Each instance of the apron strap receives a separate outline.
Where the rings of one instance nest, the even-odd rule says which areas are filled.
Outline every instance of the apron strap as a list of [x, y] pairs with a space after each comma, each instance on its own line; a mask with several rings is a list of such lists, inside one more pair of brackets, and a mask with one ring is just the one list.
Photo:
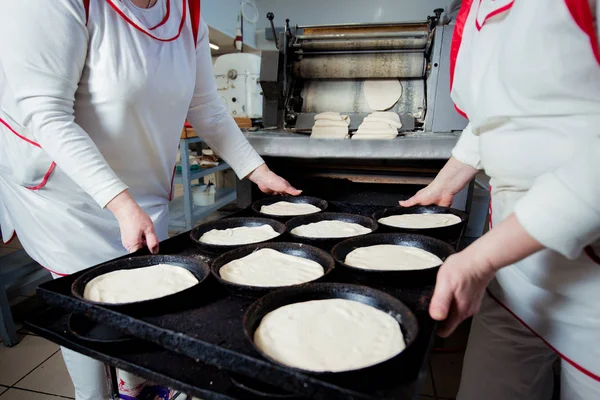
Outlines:
[[193, 34], [194, 40], [194, 44], [196, 47], [198, 35], [200, 23], [200, 0], [188, 0], [188, 4], [189, 8]]

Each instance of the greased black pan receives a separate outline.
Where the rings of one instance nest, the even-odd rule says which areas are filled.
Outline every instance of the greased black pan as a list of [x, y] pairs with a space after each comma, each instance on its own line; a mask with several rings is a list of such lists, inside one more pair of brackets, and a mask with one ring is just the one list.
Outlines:
[[108, 345], [112, 347], [118, 346], [120, 347], [130, 345], [135, 339], [134, 337], [125, 334], [109, 326], [98, 323], [89, 319], [82, 314], [73, 314], [68, 315], [67, 326], [71, 334], [72, 334], [79, 339], [88, 342], [98, 344]]
[[[318, 198], [307, 196], [271, 196], [258, 200], [252, 204], [252, 209], [254, 213], [263, 218], [270, 218], [285, 222], [299, 215], [286, 216], [269, 214], [261, 212], [261, 208], [264, 206], [273, 204], [282, 201], [294, 203], [309, 204], [316, 206], [323, 212], [328, 208], [328, 202]], [[311, 213], [306, 215], [312, 215]]]
[[280, 236], [263, 242], [271, 242], [277, 240], [281, 235], [285, 233], [286, 229], [284, 224], [273, 219], [250, 217], [242, 217], [240, 218], [226, 218], [202, 224], [193, 229], [190, 233], [190, 237], [194, 241], [201, 251], [209, 254], [216, 255], [250, 244], [228, 245], [214, 245], [201, 242], [200, 239], [203, 234], [214, 229], [219, 230], [223, 230], [231, 228], [244, 227], [257, 227], [265, 225], [270, 225]]
[[[224, 280], [220, 275], [220, 269], [225, 265], [234, 260], [245, 257], [258, 250], [268, 248], [287, 254], [311, 260], [320, 264], [324, 270], [324, 275], [311, 282], [322, 281], [334, 270], [335, 263], [331, 255], [324, 250], [308, 245], [299, 243], [273, 242], [245, 246], [228, 252], [220, 256], [214, 260], [211, 266], [211, 271], [213, 275], [231, 294], [248, 298], [256, 298], [266, 294], [274, 290], [280, 289], [283, 287], [259, 287], [234, 283]], [[288, 286], [291, 287], [298, 285]]]
[[350, 266], [345, 263], [346, 256], [355, 249], [363, 247], [386, 244], [414, 247], [427, 251], [437, 256], [443, 261], [454, 252], [453, 246], [438, 239], [422, 235], [393, 233], [380, 233], [361, 237], [350, 238], [339, 243], [332, 249], [331, 253], [340, 269], [339, 274], [349, 275], [364, 284], [383, 285], [390, 285], [400, 287], [412, 287], [433, 284], [441, 264], [431, 268], [419, 270], [403, 270], [399, 271], [379, 270], [369, 270]]
[[364, 286], [338, 283], [313, 283], [304, 285], [277, 290], [264, 296], [253, 303], [244, 315], [243, 323], [245, 335], [258, 353], [275, 364], [283, 365], [265, 354], [254, 342], [254, 334], [263, 318], [270, 312], [286, 305], [315, 300], [333, 299], [337, 298], [351, 300], [366, 304], [385, 312], [397, 320], [401, 327], [406, 345], [405, 349], [397, 355], [388, 360], [378, 364], [364, 368], [341, 372], [317, 372], [290, 367], [286, 367], [295, 371], [314, 376], [333, 383], [350, 383], [354, 388], [359, 389], [363, 387], [376, 387], [394, 380], [389, 378], [394, 376], [401, 380], [407, 364], [405, 357], [410, 353], [411, 345], [416, 338], [419, 330], [417, 319], [411, 310], [399, 300], [384, 292]]
[[[171, 255], [152, 255], [126, 258], [106, 263], [92, 269], [78, 277], [73, 283], [71, 287], [71, 291], [72, 295], [86, 302], [121, 311], [126, 311], [138, 314], [155, 314], [163, 312], [167, 309], [175, 308], [186, 304], [191, 305], [189, 301], [199, 301], [201, 292], [200, 287], [202, 283], [210, 274], [210, 267], [204, 262], [190, 257]], [[159, 264], [168, 264], [184, 268], [189, 271], [198, 279], [199, 283], [185, 290], [166, 296], [154, 299], [128, 303], [116, 304], [90, 301], [83, 297], [86, 284], [94, 278], [107, 273], [122, 270], [127, 270], [150, 266]]]
[[[447, 207], [435, 206], [415, 206], [411, 207], [395, 207], [379, 211], [373, 214], [373, 219], [378, 222], [380, 228], [380, 232], [405, 233], [411, 233], [428, 236], [444, 240], [452, 240], [458, 238], [466, 225], [467, 219], [467, 214], [463, 211]], [[381, 218], [397, 215], [402, 215], [405, 214], [452, 214], [458, 216], [461, 220], [459, 223], [449, 226], [433, 228], [415, 229], [395, 227], [379, 222]]]
[[305, 243], [311, 245], [330, 251], [333, 246], [343, 240], [347, 239], [347, 237], [337, 238], [319, 238], [300, 236], [292, 233], [292, 230], [297, 227], [308, 224], [323, 221], [334, 220], [358, 224], [370, 229], [371, 229], [371, 233], [376, 231], [378, 228], [378, 224], [371, 218], [355, 214], [326, 212], [324, 213], [320, 213], [297, 217], [289, 220], [286, 224], [288, 235], [295, 242]]

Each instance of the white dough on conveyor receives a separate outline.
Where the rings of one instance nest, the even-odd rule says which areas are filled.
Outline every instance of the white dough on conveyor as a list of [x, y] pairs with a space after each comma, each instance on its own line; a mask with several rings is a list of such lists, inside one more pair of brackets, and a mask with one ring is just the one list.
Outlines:
[[277, 287], [294, 285], [309, 282], [324, 276], [324, 268], [318, 263], [312, 260], [287, 254], [271, 249], [266, 248], [254, 252], [244, 257], [232, 261], [220, 268], [219, 273], [222, 279], [233, 283], [250, 286], [261, 287]]
[[214, 229], [205, 233], [200, 237], [199, 241], [203, 243], [214, 245], [239, 245], [255, 243], [266, 241], [281, 235], [269, 225], [265, 224], [266, 225], [248, 227], [246, 226], [231, 228], [220, 230]]
[[438, 266], [442, 264], [442, 260], [437, 256], [429, 252], [419, 248], [407, 246], [390, 244], [382, 244], [358, 248], [350, 252], [345, 259], [346, 264], [353, 267], [370, 270], [400, 271], [405, 270], [419, 270], [426, 269]]
[[349, 126], [350, 121], [350, 117], [347, 115], [343, 115], [338, 112], [323, 112], [318, 114], [317, 113], [314, 117], [315, 122], [316, 121], [321, 120], [342, 121], [346, 121]]
[[374, 112], [363, 119], [363, 121], [351, 139], [360, 140], [370, 140], [374, 139], [381, 140], [385, 140], [394, 139], [398, 134], [398, 129], [402, 126], [398, 114], [394, 112]]
[[370, 108], [375, 111], [382, 111], [390, 109], [400, 98], [402, 94], [402, 86], [398, 79], [392, 79], [388, 80], [384, 79], [371, 79], [365, 81], [364, 84], [363, 89], [366, 101]]
[[348, 136], [350, 120], [349, 116], [341, 114], [337, 112], [324, 112], [314, 115], [315, 122], [312, 128], [311, 138], [316, 139], [346, 139]]
[[114, 271], [96, 277], [89, 281], [84, 288], [84, 298], [91, 301], [115, 304], [120, 304], [147, 300], [159, 298], [176, 293], [198, 284], [198, 279], [188, 270], [179, 266], [164, 264]]
[[263, 318], [254, 334], [255, 345], [273, 359], [285, 365], [311, 371], [322, 372], [327, 371], [336, 372], [354, 370], [374, 365], [392, 358], [406, 348], [400, 325], [397, 320], [387, 313], [365, 304], [345, 299], [326, 299], [290, 304], [270, 312]]

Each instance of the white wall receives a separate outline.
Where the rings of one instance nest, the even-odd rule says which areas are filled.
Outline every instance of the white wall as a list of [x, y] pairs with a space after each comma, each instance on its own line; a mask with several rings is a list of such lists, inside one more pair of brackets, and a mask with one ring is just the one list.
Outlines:
[[267, 12], [273, 12], [275, 16], [275, 26], [280, 27], [284, 25], [286, 17], [290, 19], [290, 25], [313, 25], [347, 23], [407, 22], [425, 20], [427, 16], [432, 15], [435, 8], [444, 8], [450, 4], [450, 0], [301, 0], [256, 0], [260, 18], [256, 25], [256, 48], [264, 50], [274, 48], [273, 42], [266, 41], [264, 37], [264, 29], [271, 29], [266, 16]]
[[[202, 19], [206, 22], [208, 26], [221, 32], [232, 38], [236, 35], [237, 19], [240, 9], [241, 0], [202, 0], [201, 5], [201, 13]], [[255, 26], [245, 21], [244, 22], [244, 42], [250, 46], [255, 47]], [[252, 12], [248, 7], [247, 13]], [[260, 17], [258, 23], [260, 23]]]
[[434, 8], [445, 8], [451, 0], [301, 0], [255, 0], [259, 10], [260, 18], [257, 24], [257, 29], [268, 27], [267, 12], [274, 12], [276, 26], [283, 26], [286, 18], [290, 19], [290, 25], [311, 25], [345, 23], [403, 22], [418, 21], [425, 20], [428, 15], [433, 15]]

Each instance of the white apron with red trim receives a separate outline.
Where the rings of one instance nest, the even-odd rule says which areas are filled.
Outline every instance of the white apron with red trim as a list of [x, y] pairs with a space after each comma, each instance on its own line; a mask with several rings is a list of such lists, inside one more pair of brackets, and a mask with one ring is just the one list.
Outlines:
[[[586, 143], [597, 139], [600, 129], [600, 57], [594, 32], [590, 30], [591, 16], [587, 0], [576, 1], [548, 0], [484, 1], [462, 2], [467, 11], [458, 15], [455, 31], [453, 79], [452, 96], [458, 109], [468, 116], [472, 132], [477, 136], [480, 161], [488, 175], [492, 177], [492, 223], [497, 224], [513, 212], [516, 204], [529, 190], [537, 177], [555, 170], [586, 150]], [[572, 261], [555, 251], [545, 250], [498, 272], [489, 290], [520, 319], [567, 360], [588, 375], [600, 381], [600, 267], [585, 253]], [[590, 249], [599, 247], [597, 243], [591, 243]]]
[[[89, 34], [88, 54], [75, 97], [75, 120], [89, 135], [115, 173], [129, 188], [130, 193], [153, 220], [159, 240], [167, 239], [168, 204], [181, 127], [186, 117], [194, 89], [196, 76], [196, 56], [192, 25], [187, 0], [166, 1], [169, 17], [150, 31], [125, 4], [117, 0], [90, 1], [87, 27]], [[9, 241], [15, 229], [28, 255], [56, 274], [69, 274], [127, 253], [121, 243], [118, 223], [111, 213], [101, 207], [57, 166], [37, 144], [35, 138], [19, 121], [19, 112], [0, 71], [0, 115], [0, 224], [4, 241]]]

